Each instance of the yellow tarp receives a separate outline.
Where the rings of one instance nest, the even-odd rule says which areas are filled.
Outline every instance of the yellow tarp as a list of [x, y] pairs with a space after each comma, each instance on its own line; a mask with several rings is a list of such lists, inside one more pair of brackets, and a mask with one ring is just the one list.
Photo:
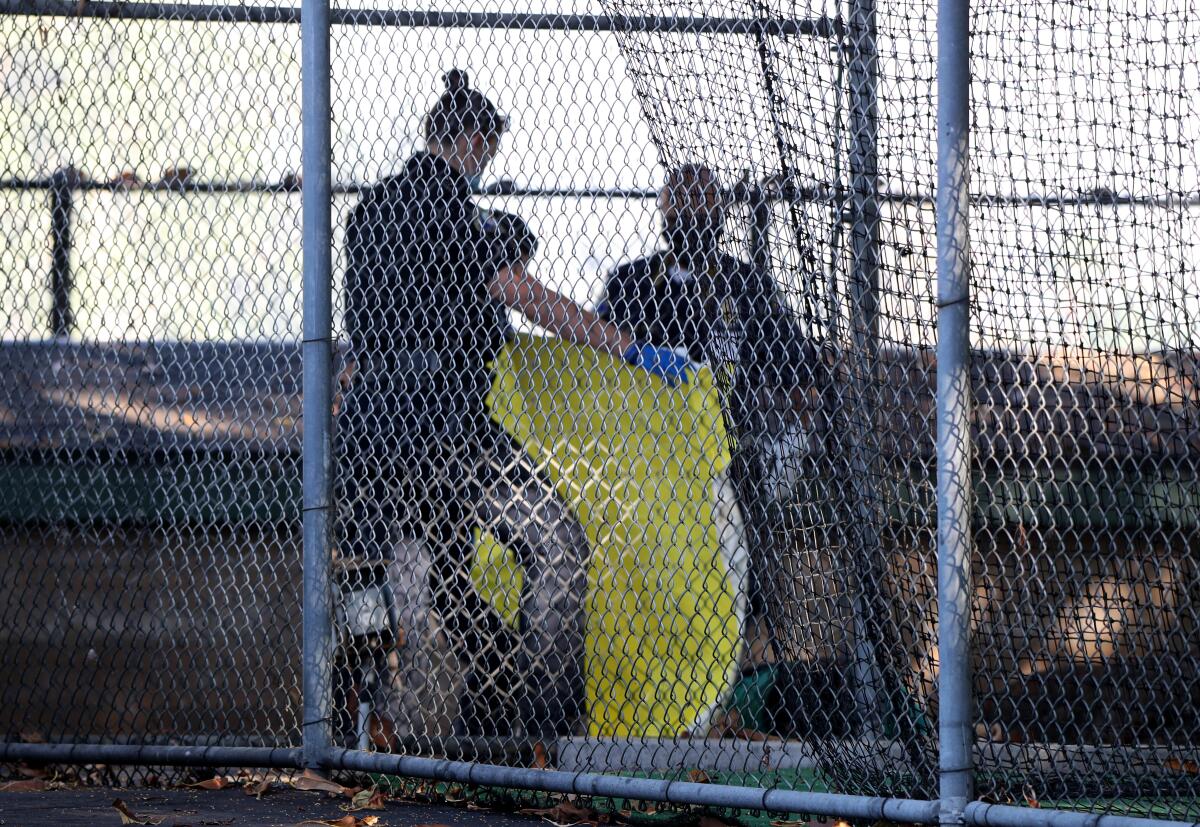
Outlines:
[[[729, 462], [718, 400], [710, 371], [702, 370], [687, 387], [673, 388], [604, 354], [551, 339], [521, 337], [496, 360], [496, 380], [489, 402], [493, 415], [540, 464], [585, 526], [591, 549], [586, 654], [589, 732], [596, 735], [676, 735], [721, 695], [740, 640], [732, 590], [713, 525], [711, 481]], [[512, 622], [516, 616], [522, 576], [511, 554], [487, 536], [481, 538], [473, 575], [480, 590]]]

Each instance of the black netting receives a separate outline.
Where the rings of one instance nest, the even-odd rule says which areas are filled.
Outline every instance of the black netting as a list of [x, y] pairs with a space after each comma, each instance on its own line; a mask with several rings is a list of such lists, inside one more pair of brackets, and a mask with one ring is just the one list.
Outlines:
[[[972, 4], [972, 267], [976, 472], [976, 689], [980, 795], [1002, 801], [1052, 800], [1087, 806], [1131, 806], [1115, 799], [1166, 796], [1171, 802], [1134, 808], [1187, 814], [1195, 787], [1191, 616], [1193, 336], [1196, 165], [1194, 159], [1196, 74], [1188, 51], [1195, 9], [1114, 3], [1064, 7]], [[789, 460], [805, 486], [772, 524], [774, 566], [783, 576], [769, 615], [778, 636], [808, 662], [829, 664], [841, 686], [873, 699], [850, 720], [859, 740], [825, 742], [818, 753], [821, 770], [840, 790], [932, 794], [936, 709], [933, 445], [935, 7], [931, 4], [830, 4], [726, 3], [720, 13], [758, 20], [765, 32], [785, 21], [818, 21], [835, 36], [769, 33], [738, 38], [697, 32], [619, 35], [658, 147], [668, 164], [700, 159], [768, 205], [739, 217], [743, 227], [769, 237], [761, 256], [827, 355], [828, 387], [814, 369], [807, 390], [828, 400], [821, 452], [805, 451]], [[645, 3], [609, 3], [615, 13], [645, 12]], [[700, 8], [664, 3], [653, 11], [700, 13]], [[734, 430], [752, 445], [758, 422]]]

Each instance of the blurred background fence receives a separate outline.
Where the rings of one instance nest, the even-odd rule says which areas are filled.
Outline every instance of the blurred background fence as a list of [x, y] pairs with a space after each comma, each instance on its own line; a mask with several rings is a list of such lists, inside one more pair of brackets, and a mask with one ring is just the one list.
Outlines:
[[[522, 215], [541, 237], [537, 278], [591, 308], [600, 304], [611, 269], [658, 246], [657, 191], [667, 167], [700, 161], [716, 172], [731, 200], [723, 249], [768, 274], [815, 354], [765, 401], [754, 394], [752, 365], [712, 363], [715, 409], [730, 456], [705, 455], [691, 472], [713, 491], [702, 540], [653, 535], [618, 593], [592, 585], [598, 637], [589, 650], [592, 721], [539, 750], [518, 732], [469, 740], [451, 731], [464, 671], [454, 640], [434, 635], [429, 736], [402, 745], [407, 755], [798, 791], [935, 800], [939, 760], [935, 355], [937, 336], [935, 5], [923, 2], [729, 0], [718, 4], [567, 0], [515, 14], [481, 2], [462, 9], [334, 7], [330, 43], [334, 373], [346, 345], [340, 318], [344, 220], [363, 189], [405, 162], [445, 69], [463, 66], [514, 121], [478, 201]], [[302, 311], [301, 49], [298, 8], [2, 0], [0, 4], [0, 270], [0, 732], [8, 742], [299, 747], [302, 743], [301, 365]], [[1107, 0], [1090, 4], [971, 4], [970, 208], [971, 733], [975, 794], [985, 802], [1196, 820], [1200, 811], [1199, 479], [1198, 220], [1196, 4]], [[655, 589], [673, 594], [685, 620], [722, 645], [651, 626]], [[494, 549], [475, 574], [502, 602], [516, 570]], [[335, 746], [381, 748], [378, 731], [334, 732]], [[536, 355], [507, 369], [514, 382], [547, 364]], [[656, 426], [669, 437], [695, 422], [678, 413]], [[623, 386], [635, 416], [648, 390]], [[344, 668], [349, 635], [335, 628]], [[739, 578], [738, 548], [754, 575]], [[514, 314], [520, 333], [541, 333]]]

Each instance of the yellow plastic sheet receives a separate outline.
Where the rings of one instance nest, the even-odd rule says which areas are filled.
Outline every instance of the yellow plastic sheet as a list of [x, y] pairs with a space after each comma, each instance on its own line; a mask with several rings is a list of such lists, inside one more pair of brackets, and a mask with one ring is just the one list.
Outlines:
[[[721, 696], [740, 640], [733, 589], [719, 548], [712, 513], [712, 480], [729, 462], [720, 408], [710, 372], [703, 369], [688, 387], [673, 388], [610, 357], [556, 340], [525, 336], [507, 348], [495, 363], [496, 379], [489, 402], [494, 417], [525, 447], [584, 524], [590, 545], [586, 663], [589, 733], [610, 736], [670, 736], [687, 728]], [[472, 576], [483, 595], [514, 623], [523, 576], [512, 555], [489, 536], [482, 536]]]

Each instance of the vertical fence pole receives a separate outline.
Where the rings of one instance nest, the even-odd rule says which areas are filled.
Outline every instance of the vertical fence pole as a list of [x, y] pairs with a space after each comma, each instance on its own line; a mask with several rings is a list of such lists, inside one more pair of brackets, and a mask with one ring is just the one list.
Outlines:
[[881, 688], [888, 676], [881, 674], [880, 656], [887, 643], [880, 638], [884, 625], [878, 616], [881, 609], [882, 554], [872, 507], [877, 500], [873, 492], [870, 447], [861, 444], [874, 423], [871, 377], [875, 368], [878, 340], [879, 217], [877, 148], [878, 126], [878, 64], [876, 54], [876, 0], [851, 0], [849, 5], [848, 50], [850, 125], [849, 167], [851, 191], [851, 271], [849, 281], [849, 322], [853, 345], [855, 381], [848, 404], [848, 459], [852, 497], [849, 525], [857, 582], [853, 603], [854, 643], [853, 660], [855, 701], [864, 736], [879, 737], [883, 727]]
[[68, 337], [74, 327], [74, 318], [71, 305], [72, 280], [70, 266], [70, 256], [72, 241], [72, 225], [74, 209], [73, 198], [77, 176], [70, 167], [56, 172], [51, 179], [49, 193], [51, 216], [51, 234], [52, 254], [50, 280], [51, 304], [50, 326], [53, 337]]
[[302, 0], [301, 21], [302, 88], [303, 340], [303, 753], [305, 766], [316, 767], [323, 763], [331, 742], [331, 661], [330, 538], [332, 503], [332, 378], [331, 137], [329, 0]]
[[972, 536], [969, 329], [970, 262], [969, 251], [969, 0], [938, 0], [938, 108], [937, 115], [938, 161], [936, 198], [938, 302], [937, 387], [937, 478], [939, 701], [939, 822], [944, 825], [960, 825], [973, 788], [972, 656], [970, 635]]
[[[850, 167], [852, 210], [852, 271], [850, 277], [850, 327], [860, 366], [873, 367], [877, 328], [878, 255], [877, 150], [877, 64], [874, 56], [875, 0], [850, 0], [849, 84], [850, 116]], [[854, 693], [864, 734], [877, 736], [881, 728], [877, 652], [875, 613], [879, 608], [872, 592], [878, 584], [878, 541], [869, 511], [871, 496], [866, 488], [871, 478], [861, 451], [851, 451], [852, 484], [862, 488], [854, 499], [861, 555], [872, 564], [859, 568], [860, 584], [854, 599]], [[865, 376], [858, 376], [862, 384], [856, 391], [859, 425], [869, 428], [869, 382]]]

